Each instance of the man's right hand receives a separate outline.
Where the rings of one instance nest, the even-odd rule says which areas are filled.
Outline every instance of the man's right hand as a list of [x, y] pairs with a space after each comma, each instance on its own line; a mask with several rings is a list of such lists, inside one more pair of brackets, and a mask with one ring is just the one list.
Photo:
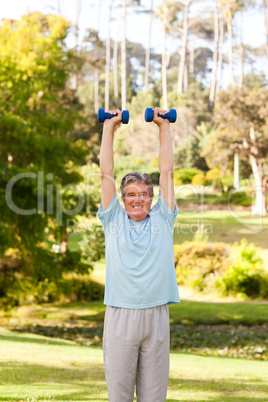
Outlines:
[[122, 110], [121, 112], [118, 108], [117, 110], [109, 110], [108, 113], [112, 115], [114, 115], [116, 116], [109, 119], [106, 119], [104, 122], [105, 125], [110, 125], [114, 127], [115, 127], [121, 123], [122, 119]]

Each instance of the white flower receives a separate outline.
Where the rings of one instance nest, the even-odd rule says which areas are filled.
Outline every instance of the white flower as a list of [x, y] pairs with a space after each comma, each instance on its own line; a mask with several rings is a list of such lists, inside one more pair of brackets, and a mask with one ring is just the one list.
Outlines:
[[53, 243], [52, 248], [55, 253], [59, 253], [60, 249], [60, 246], [56, 244], [54, 244]]

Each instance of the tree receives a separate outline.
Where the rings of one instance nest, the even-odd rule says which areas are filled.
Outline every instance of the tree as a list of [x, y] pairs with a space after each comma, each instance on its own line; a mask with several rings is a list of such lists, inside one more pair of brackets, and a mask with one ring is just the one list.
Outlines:
[[219, 166], [227, 168], [228, 162], [233, 159], [234, 153], [238, 150], [242, 157], [246, 156], [251, 166], [255, 182], [256, 202], [253, 212], [259, 215], [267, 215], [267, 207], [268, 173], [265, 169], [268, 157], [268, 133], [267, 129], [268, 119], [268, 90], [265, 88], [254, 89], [250, 91], [242, 87], [220, 92], [214, 111], [214, 120], [218, 126], [213, 136], [204, 153], [214, 167]]
[[173, 24], [177, 19], [177, 13], [180, 7], [178, 3], [174, 2], [168, 2], [164, 0], [163, 1], [162, 5], [158, 7], [155, 17], [160, 18], [163, 26], [163, 35], [162, 58], [162, 87], [163, 105], [164, 109], [168, 109], [167, 86], [167, 72], [166, 47], [166, 43], [167, 35], [171, 34]]
[[110, 28], [112, 16], [111, 17], [112, 10], [113, 0], [110, 0], [109, 8], [108, 25], [107, 23], [108, 29], [108, 33], [106, 41], [106, 61], [105, 80], [105, 109], [109, 111], [109, 101], [110, 95], [109, 91], [110, 73], [110, 64], [111, 60], [110, 55], [111, 32]]
[[145, 66], [144, 83], [145, 89], [148, 90], [149, 88], [149, 79], [150, 61], [150, 56], [151, 38], [152, 27], [153, 17], [153, 10], [154, 0], [151, 0], [150, 13], [150, 17], [148, 33], [148, 43], [146, 51], [145, 62]]
[[[189, 20], [189, 8], [191, 4], [192, 0], [185, 0], [183, 3], [183, 17], [182, 38], [182, 44], [180, 52], [180, 63], [179, 67], [178, 84], [178, 92], [179, 94], [183, 92], [183, 90], [187, 92], [187, 88], [186, 81], [182, 79], [185, 75], [185, 71], [187, 75], [187, 58], [186, 60], [187, 51], [188, 37], [189, 23], [188, 18]], [[183, 81], [184, 83], [184, 88], [183, 85]]]
[[213, 54], [213, 58], [212, 73], [210, 91], [210, 102], [211, 106], [213, 106], [215, 97], [217, 78], [217, 72], [219, 53], [219, 11], [217, 7], [216, 7], [214, 11], [214, 36], [215, 48]]
[[233, 62], [233, 48], [232, 41], [233, 31], [232, 24], [235, 13], [238, 10], [242, 7], [242, 0], [219, 0], [221, 9], [222, 9], [224, 15], [227, 23], [228, 39], [228, 56], [229, 68], [231, 85], [234, 85]]
[[268, 0], [263, 0], [263, 7], [265, 11], [265, 19], [266, 35], [266, 47], [265, 45], [266, 51], [266, 55], [268, 59]]
[[[44, 16], [40, 12], [24, 15], [20, 21], [4, 20], [0, 28], [0, 58], [1, 62], [0, 81], [0, 178], [2, 190], [0, 194], [1, 210], [0, 240], [2, 256], [9, 247], [19, 250], [29, 268], [32, 262], [48, 251], [44, 242], [46, 227], [50, 227], [55, 238], [59, 239], [61, 243], [66, 242], [68, 213], [63, 213], [64, 207], [72, 208], [78, 195], [73, 191], [64, 191], [66, 185], [79, 183], [82, 179], [76, 167], [85, 161], [87, 151], [81, 140], [76, 140], [77, 130], [84, 121], [81, 105], [75, 95], [74, 90], [70, 89], [67, 84], [74, 65], [77, 59], [72, 51], [66, 51], [63, 42], [68, 32], [69, 24], [62, 16], [48, 15]], [[41, 257], [37, 269], [43, 266], [44, 262]]]
[[82, 55], [84, 59], [84, 63], [82, 73], [82, 80], [83, 82], [83, 77], [89, 75], [93, 72], [94, 90], [92, 100], [93, 100], [93, 104], [91, 108], [95, 107], [94, 108], [95, 113], [97, 113], [100, 106], [99, 86], [100, 78], [100, 74], [105, 64], [105, 59], [104, 46], [103, 42], [99, 39], [99, 32], [100, 31], [88, 28], [87, 31], [87, 35], [83, 38], [83, 42], [86, 46], [84, 45], [81, 50]]

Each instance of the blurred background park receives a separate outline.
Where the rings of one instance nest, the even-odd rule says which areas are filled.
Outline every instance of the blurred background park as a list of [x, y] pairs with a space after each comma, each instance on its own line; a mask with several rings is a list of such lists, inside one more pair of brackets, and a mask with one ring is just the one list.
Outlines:
[[22, 1], [11, 0], [1, 9], [0, 40], [0, 215], [0, 373], [0, 401], [81, 400], [107, 400], [101, 357], [101, 347], [104, 315], [105, 253], [104, 231], [96, 215], [101, 200], [99, 158], [102, 128], [96, 117], [99, 108], [130, 110], [130, 123], [117, 128], [114, 139], [115, 173], [118, 195], [121, 178], [129, 171], [140, 170], [151, 174], [155, 189], [155, 202], [158, 195], [158, 157], [159, 141], [157, 127], [143, 119], [146, 107], [176, 108], [178, 117], [171, 129], [174, 152], [174, 179], [176, 199], [179, 211], [174, 230], [174, 250], [176, 271], [182, 302], [170, 307], [171, 337], [171, 375], [168, 400], [267, 401], [268, 259], [268, 217], [267, 213], [268, 167], [268, 70], [268, 0], [171, 1], [153, 0], [50, 0]]

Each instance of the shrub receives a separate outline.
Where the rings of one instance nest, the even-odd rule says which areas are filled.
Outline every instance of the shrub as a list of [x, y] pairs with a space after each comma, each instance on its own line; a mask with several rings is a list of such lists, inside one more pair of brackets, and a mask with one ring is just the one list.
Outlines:
[[103, 299], [104, 293], [104, 286], [96, 282], [91, 279], [89, 274], [82, 274], [68, 273], [63, 275], [63, 279], [61, 281], [59, 285], [59, 291], [62, 296], [66, 297], [72, 301], [95, 301]]
[[[105, 249], [104, 240], [104, 233], [101, 223], [92, 222], [89, 231], [85, 233], [80, 245], [80, 249], [72, 251], [68, 248], [64, 254], [58, 251], [51, 251], [54, 249], [37, 246], [35, 248], [35, 252], [38, 257], [38, 263], [33, 265], [22, 259], [20, 251], [13, 249], [9, 249], [9, 252], [4, 259], [0, 260], [0, 305], [7, 310], [15, 306], [34, 303], [42, 303], [58, 301], [62, 297], [72, 298], [80, 301], [80, 297], [86, 300], [96, 300], [97, 295], [102, 294], [92, 282], [88, 276], [93, 267], [92, 263], [104, 256]], [[73, 275], [73, 280], [65, 284], [65, 277], [67, 278], [68, 274]], [[83, 285], [81, 277], [86, 280]]]
[[153, 184], [155, 185], [159, 185], [160, 172], [158, 171], [150, 173], [150, 176]]
[[241, 293], [253, 298], [259, 296], [261, 291], [262, 285], [262, 275], [263, 273], [262, 264], [258, 262], [253, 265], [246, 261], [238, 261], [231, 265], [230, 265], [224, 274], [219, 280], [223, 286], [220, 286], [221, 290], [224, 295], [234, 295], [238, 293], [242, 294]]
[[81, 257], [89, 263], [96, 261], [105, 256], [105, 240], [104, 231], [101, 223], [97, 222], [93, 222], [90, 227], [90, 228], [87, 232], [83, 234], [82, 240], [78, 243], [81, 250]]
[[266, 286], [268, 282], [267, 275], [264, 270], [262, 261], [259, 256], [257, 247], [252, 243], [249, 244], [245, 238], [239, 243], [235, 243], [233, 251], [233, 261], [229, 266], [217, 283], [218, 289], [220, 289], [223, 295], [227, 295], [242, 294], [252, 298], [261, 297], [266, 297], [268, 292]]
[[230, 193], [229, 191], [228, 196], [228, 202], [232, 205], [251, 205], [252, 203], [252, 198], [244, 191], [237, 191]]
[[186, 242], [180, 245], [174, 246], [175, 263], [178, 283], [206, 293], [217, 293], [223, 296], [234, 296], [246, 298], [250, 297], [263, 300], [268, 298], [268, 273], [264, 270], [262, 261], [259, 256], [257, 247], [252, 243], [249, 244], [244, 238], [240, 243], [235, 243], [232, 247], [228, 246], [223, 243], [210, 243], [205, 241], [193, 242]]
[[175, 263], [177, 275], [178, 283], [200, 290], [205, 290], [207, 277], [212, 277], [217, 273], [222, 273], [228, 267], [229, 257], [229, 247], [222, 243], [210, 243], [206, 241], [201, 241], [199, 242], [185, 242], [180, 245], [174, 246]]
[[185, 184], [189, 184], [192, 182], [193, 178], [196, 174], [203, 173], [202, 171], [196, 168], [189, 168], [187, 169], [178, 169], [174, 170], [174, 184], [177, 185]]
[[114, 173], [117, 183], [120, 183], [123, 177], [128, 173], [132, 171], [138, 171], [145, 172], [149, 174], [154, 172], [156, 171], [156, 167], [151, 162], [138, 158], [133, 157], [133, 156], [128, 155], [118, 158], [115, 159], [114, 168]]
[[206, 173], [206, 179], [211, 182], [213, 183], [216, 180], [221, 178], [221, 173], [219, 168], [215, 168], [213, 169], [212, 169], [207, 172]]
[[222, 182], [221, 179], [221, 173], [219, 168], [215, 168], [210, 170], [206, 173], [206, 179], [208, 183], [213, 185], [214, 190], [217, 190], [222, 192], [223, 188]]
[[205, 179], [205, 175], [202, 171], [202, 173], [195, 174], [192, 180], [192, 184], [197, 186], [201, 186], [205, 185], [206, 180]]

